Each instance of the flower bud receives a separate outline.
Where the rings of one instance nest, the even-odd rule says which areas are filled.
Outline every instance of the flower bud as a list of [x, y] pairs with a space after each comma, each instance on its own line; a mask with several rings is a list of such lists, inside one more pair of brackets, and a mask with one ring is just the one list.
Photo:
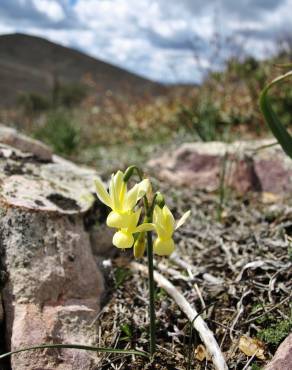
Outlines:
[[165, 201], [163, 195], [159, 192], [156, 193], [155, 203], [162, 209], [164, 207], [165, 203]]
[[131, 177], [132, 176], [134, 171], [136, 167], [137, 166], [131, 165], [133, 166], [128, 167], [125, 172], [124, 175], [123, 180], [124, 182], [128, 182]]
[[137, 258], [142, 258], [144, 254], [145, 250], [145, 232], [142, 232], [138, 237], [135, 243], [134, 244], [134, 257]]

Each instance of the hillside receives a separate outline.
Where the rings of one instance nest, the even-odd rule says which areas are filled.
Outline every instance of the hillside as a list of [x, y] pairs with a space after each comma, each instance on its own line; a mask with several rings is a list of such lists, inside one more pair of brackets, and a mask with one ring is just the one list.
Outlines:
[[101, 98], [108, 90], [115, 94], [120, 94], [132, 96], [136, 96], [148, 94], [153, 95], [158, 95], [165, 91], [165, 87], [157, 83], [153, 82], [110, 64], [101, 61], [88, 56], [78, 51], [65, 47], [59, 45], [38, 37], [21, 34], [2, 35], [0, 37], [0, 85], [1, 95], [0, 106], [8, 106], [14, 104], [19, 93], [26, 92], [34, 92], [46, 94], [51, 90], [56, 79], [62, 83], [72, 83], [82, 81], [93, 87]]

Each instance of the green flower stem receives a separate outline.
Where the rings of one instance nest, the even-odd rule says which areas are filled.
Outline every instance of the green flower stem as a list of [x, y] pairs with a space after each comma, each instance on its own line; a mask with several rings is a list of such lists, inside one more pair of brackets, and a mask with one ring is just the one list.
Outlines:
[[[152, 357], [156, 350], [156, 336], [155, 299], [154, 271], [153, 262], [153, 250], [152, 231], [147, 231], [147, 250], [148, 272], [149, 296], [149, 306], [150, 328], [150, 356]], [[147, 222], [152, 224], [153, 218], [153, 212], [157, 195], [157, 192], [154, 196], [151, 206], [150, 207], [146, 194], [143, 198]], [[127, 169], [124, 179], [127, 182], [133, 174], [135, 170], [141, 182], [143, 179], [143, 172], [136, 166], [132, 166]]]
[[[155, 352], [156, 348], [156, 339], [155, 306], [155, 299], [154, 292], [155, 294], [154, 279], [153, 256], [153, 249], [152, 232], [148, 230], [147, 235], [147, 254], [148, 266], [148, 270], [149, 298], [149, 305], [150, 327], [150, 354], [152, 357]], [[147, 222], [150, 222], [149, 218]]]

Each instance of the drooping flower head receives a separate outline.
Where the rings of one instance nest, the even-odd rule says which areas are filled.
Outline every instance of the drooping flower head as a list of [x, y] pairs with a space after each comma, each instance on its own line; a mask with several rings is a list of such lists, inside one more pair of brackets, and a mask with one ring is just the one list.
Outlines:
[[146, 179], [137, 184], [127, 192], [127, 184], [123, 180], [125, 174], [121, 171], [116, 172], [118, 173], [112, 175], [109, 185], [109, 191], [108, 193], [100, 179], [96, 179], [95, 182], [97, 195], [101, 202], [102, 202], [112, 209], [107, 218], [107, 226], [115, 228], [127, 228], [132, 225], [133, 219], [132, 212], [137, 203], [146, 193], [150, 185], [149, 179]]
[[154, 243], [153, 249], [154, 253], [155, 253], [161, 256], [168, 256], [173, 252], [175, 247], [174, 242], [172, 237], [175, 230], [182, 226], [183, 224], [190, 215], [190, 211], [186, 212], [176, 223], [170, 209], [165, 205], [161, 209], [157, 204], [154, 209], [153, 218], [153, 222], [158, 236]]
[[146, 179], [135, 185], [131, 190], [127, 191], [127, 185], [124, 179], [124, 174], [122, 171], [118, 171], [115, 175], [112, 175], [109, 186], [109, 191], [108, 193], [100, 179], [96, 179], [95, 184], [98, 198], [105, 204], [112, 209], [107, 218], [107, 225], [113, 228], [120, 229], [113, 235], [113, 245], [123, 249], [132, 247], [134, 243], [134, 238], [133, 234], [153, 230], [154, 226], [148, 223], [143, 223], [137, 227], [142, 209], [134, 210], [134, 209], [138, 201], [145, 195], [148, 190], [150, 183], [148, 179]]
[[129, 220], [130, 220], [127, 228], [122, 228], [114, 234], [113, 240], [113, 244], [117, 247], [123, 249], [132, 247], [134, 243], [134, 238], [133, 234], [138, 233], [149, 231], [154, 229], [154, 225], [150, 223], [143, 223], [137, 226], [140, 216], [141, 212], [141, 208], [137, 211], [132, 213]]

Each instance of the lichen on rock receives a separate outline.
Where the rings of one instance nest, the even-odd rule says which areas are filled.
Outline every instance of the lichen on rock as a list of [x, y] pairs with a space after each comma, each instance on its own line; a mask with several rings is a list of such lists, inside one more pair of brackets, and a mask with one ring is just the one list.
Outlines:
[[[21, 143], [20, 147], [0, 143], [0, 205], [1, 209], [0, 226], [1, 243], [0, 250], [1, 267], [5, 273], [6, 278], [2, 294], [4, 303], [6, 350], [46, 343], [68, 343], [95, 344], [97, 336], [96, 328], [90, 325], [100, 309], [100, 301], [103, 290], [103, 277], [97, 266], [91, 246], [92, 240], [89, 229], [84, 227], [86, 214], [94, 206], [94, 179], [97, 175], [96, 171], [76, 165], [59, 157], [52, 155], [44, 160], [44, 155], [40, 155], [36, 141], [32, 147], [28, 144], [30, 140], [21, 135], [21, 140], [14, 139], [10, 144]], [[95, 354], [73, 350], [57, 351], [41, 351], [25, 352], [12, 357], [11, 365], [13, 370], [34, 369], [92, 369]], [[30, 147], [34, 152], [27, 152]]]

